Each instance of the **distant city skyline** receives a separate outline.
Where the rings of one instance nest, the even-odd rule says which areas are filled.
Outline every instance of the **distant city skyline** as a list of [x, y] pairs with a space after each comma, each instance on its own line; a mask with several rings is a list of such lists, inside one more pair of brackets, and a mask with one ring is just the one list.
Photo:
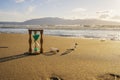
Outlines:
[[119, 21], [120, 23], [120, 0], [0, 0], [0, 21], [10, 21], [10, 22], [14, 21], [21, 22], [27, 20], [36, 18], [51, 17], [57, 17], [67, 19], [99, 19], [113, 21]]

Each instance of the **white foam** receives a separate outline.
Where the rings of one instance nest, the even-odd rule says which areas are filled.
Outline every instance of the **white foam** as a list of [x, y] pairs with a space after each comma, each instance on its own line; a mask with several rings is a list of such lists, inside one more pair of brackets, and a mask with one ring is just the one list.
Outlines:
[[[49, 35], [59, 36], [70, 37], [77, 37], [82, 38], [95, 39], [95, 38], [99, 39], [103, 40], [101, 39], [115, 40], [120, 40], [120, 31], [118, 30], [44, 30], [44, 34]], [[18, 29], [4, 28], [0, 28], [0, 33], [28, 33], [28, 30], [26, 29]]]

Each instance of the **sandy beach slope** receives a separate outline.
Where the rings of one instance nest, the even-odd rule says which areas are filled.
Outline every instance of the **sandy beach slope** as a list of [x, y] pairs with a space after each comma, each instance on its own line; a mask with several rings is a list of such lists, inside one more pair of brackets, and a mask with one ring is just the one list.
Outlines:
[[[103, 41], [96, 39], [86, 39], [62, 37], [48, 36], [44, 36], [44, 53], [39, 55], [29, 55], [23, 54], [28, 51], [28, 34], [0, 34], [0, 80], [50, 80], [51, 77], [58, 77], [62, 79], [63, 80], [120, 80], [120, 41], [113, 41], [107, 40]], [[51, 47], [57, 48], [61, 51], [56, 54], [52, 55], [52, 53], [49, 53]], [[74, 50], [70, 49], [73, 48], [75, 43], [77, 43], [77, 45], [75, 49]]]

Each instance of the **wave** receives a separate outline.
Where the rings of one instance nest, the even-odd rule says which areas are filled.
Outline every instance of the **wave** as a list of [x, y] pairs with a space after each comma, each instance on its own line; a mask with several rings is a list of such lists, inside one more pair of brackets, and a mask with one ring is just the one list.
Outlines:
[[[77, 37], [84, 38], [95, 39], [93, 38], [103, 39], [116, 40], [120, 40], [120, 31], [118, 30], [44, 30], [44, 34], [47, 35], [59, 36], [70, 37]], [[0, 28], [0, 33], [28, 33], [28, 29], [18, 29], [4, 28]]]

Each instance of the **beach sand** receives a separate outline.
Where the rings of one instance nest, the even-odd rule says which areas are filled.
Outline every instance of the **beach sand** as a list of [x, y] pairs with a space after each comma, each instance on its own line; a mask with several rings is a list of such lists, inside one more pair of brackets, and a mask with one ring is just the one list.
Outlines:
[[[120, 80], [120, 41], [103, 40], [95, 39], [90, 39], [70, 38], [66, 37], [48, 36], [44, 35], [44, 53], [39, 55], [27, 55], [23, 53], [29, 52], [28, 51], [28, 34], [0, 34], [0, 80], [58, 80], [56, 79], [49, 79], [52, 77], [58, 77], [62, 79], [60, 80]], [[58, 48], [60, 51], [57, 53], [52, 55], [52, 51], [50, 54], [50, 48]], [[75, 43], [77, 43], [76, 48], [72, 49], [70, 48], [73, 48]]]

